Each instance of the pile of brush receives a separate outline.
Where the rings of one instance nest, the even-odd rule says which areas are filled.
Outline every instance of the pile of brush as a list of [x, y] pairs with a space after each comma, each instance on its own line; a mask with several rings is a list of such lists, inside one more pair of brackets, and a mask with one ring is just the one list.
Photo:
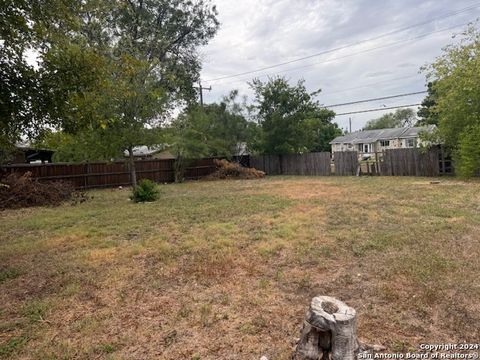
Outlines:
[[230, 162], [226, 160], [214, 160], [217, 170], [206, 178], [211, 180], [220, 179], [231, 179], [229, 178], [238, 179], [256, 179], [265, 177], [265, 173], [256, 169], [252, 168], [243, 167], [238, 163], [234, 162]]
[[10, 174], [0, 180], [0, 210], [10, 208], [18, 208], [38, 206], [55, 206], [72, 199], [76, 196], [75, 190], [72, 184], [68, 182], [57, 181], [53, 182], [40, 182], [34, 178], [29, 171], [21, 175], [14, 173]]

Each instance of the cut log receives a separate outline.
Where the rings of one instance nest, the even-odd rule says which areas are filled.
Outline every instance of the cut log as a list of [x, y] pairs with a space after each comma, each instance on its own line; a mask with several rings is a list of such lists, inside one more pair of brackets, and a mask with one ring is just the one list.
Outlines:
[[306, 315], [301, 334], [292, 358], [294, 360], [316, 360], [321, 359], [344, 360], [354, 360], [359, 350], [359, 345], [356, 334], [356, 311], [339, 300], [328, 296], [319, 296], [313, 298]]

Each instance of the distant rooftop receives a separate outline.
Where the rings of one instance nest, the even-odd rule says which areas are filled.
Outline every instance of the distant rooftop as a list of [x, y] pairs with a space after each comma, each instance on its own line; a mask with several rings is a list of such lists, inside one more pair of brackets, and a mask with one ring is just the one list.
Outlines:
[[[136, 157], [148, 156], [162, 151], [165, 149], [165, 145], [161, 145], [147, 146], [143, 145], [141, 146], [137, 146], [133, 148], [133, 155]], [[128, 156], [128, 150], [125, 150], [124, 153], [125, 156]]]
[[20, 141], [15, 144], [15, 148], [16, 148], [19, 150], [33, 150], [52, 151], [52, 152], [55, 150], [51, 150], [46, 148], [41, 148], [37, 146], [32, 145], [32, 143], [28, 141]]
[[379, 140], [389, 140], [399, 138], [409, 138], [418, 137], [420, 132], [431, 132], [435, 129], [435, 125], [428, 125], [430, 126], [418, 127], [394, 128], [358, 131], [350, 133], [343, 136], [340, 136], [331, 141], [330, 144], [350, 143], [352, 144], [367, 143], [371, 143], [375, 142]]

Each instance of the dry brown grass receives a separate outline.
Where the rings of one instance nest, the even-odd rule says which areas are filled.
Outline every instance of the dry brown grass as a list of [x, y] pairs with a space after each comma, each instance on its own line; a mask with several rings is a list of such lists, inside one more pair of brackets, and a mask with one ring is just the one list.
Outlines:
[[128, 199], [128, 190], [92, 191], [93, 199], [81, 205], [5, 211], [0, 222], [0, 358], [23, 359], [257, 359], [264, 354], [273, 359], [288, 359], [293, 341], [298, 335], [305, 308], [313, 295], [326, 294], [338, 297], [359, 311], [359, 336], [367, 342], [385, 344], [390, 350], [401, 351], [425, 342], [435, 343], [479, 340], [480, 289], [478, 283], [480, 265], [480, 182], [463, 183], [441, 179], [441, 185], [430, 184], [428, 179], [398, 178], [344, 178], [274, 177], [247, 181], [199, 182], [165, 186], [163, 199], [155, 203], [133, 204]]

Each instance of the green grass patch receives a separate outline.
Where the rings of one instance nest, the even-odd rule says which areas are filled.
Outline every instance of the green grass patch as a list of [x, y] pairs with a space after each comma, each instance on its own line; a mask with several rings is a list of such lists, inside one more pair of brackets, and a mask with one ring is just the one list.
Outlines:
[[27, 337], [21, 336], [19, 337], [14, 337], [10, 339], [5, 343], [4, 344], [0, 344], [0, 357], [2, 357], [6, 358], [23, 348], [26, 343], [27, 343], [28, 339]]
[[21, 272], [18, 270], [14, 268], [8, 268], [6, 269], [0, 269], [0, 283], [12, 279], [14, 279], [21, 275]]

